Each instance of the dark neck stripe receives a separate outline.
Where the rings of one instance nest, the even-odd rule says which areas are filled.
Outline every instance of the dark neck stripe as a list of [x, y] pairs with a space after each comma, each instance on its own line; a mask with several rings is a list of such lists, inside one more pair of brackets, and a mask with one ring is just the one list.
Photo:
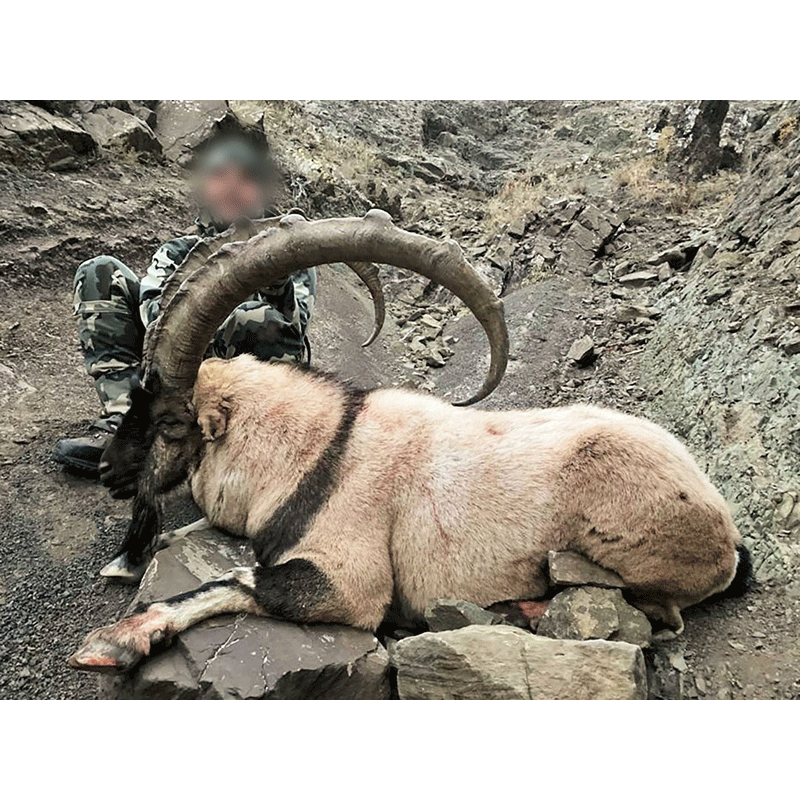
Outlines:
[[363, 407], [368, 391], [345, 388], [346, 394], [343, 403], [343, 414], [333, 438], [315, 464], [302, 478], [292, 495], [278, 508], [253, 540], [253, 546], [257, 560], [261, 565], [268, 566], [274, 563], [281, 554], [296, 544], [309, 529], [315, 517], [331, 496], [338, 483], [341, 464], [356, 418]]

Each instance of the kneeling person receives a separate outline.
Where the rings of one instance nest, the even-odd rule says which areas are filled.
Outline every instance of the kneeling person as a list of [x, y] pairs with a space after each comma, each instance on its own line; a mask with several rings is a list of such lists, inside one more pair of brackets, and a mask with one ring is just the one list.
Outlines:
[[[88, 373], [93, 379], [103, 409], [87, 436], [59, 441], [53, 457], [68, 468], [96, 474], [103, 450], [130, 406], [129, 393], [138, 374], [145, 331], [159, 314], [161, 293], [167, 279], [200, 239], [217, 235], [239, 219], [272, 216], [267, 180], [267, 161], [258, 148], [242, 138], [218, 139], [201, 157], [196, 188], [200, 212], [197, 221], [198, 233], [169, 241], [157, 251], [142, 281], [124, 264], [111, 256], [100, 256], [79, 265], [74, 282], [74, 309], [79, 321], [79, 334]], [[218, 330], [208, 354], [226, 359], [247, 352], [261, 359], [303, 360], [306, 330], [312, 314], [316, 287], [316, 270], [301, 270], [279, 285], [265, 287], [234, 310]]]

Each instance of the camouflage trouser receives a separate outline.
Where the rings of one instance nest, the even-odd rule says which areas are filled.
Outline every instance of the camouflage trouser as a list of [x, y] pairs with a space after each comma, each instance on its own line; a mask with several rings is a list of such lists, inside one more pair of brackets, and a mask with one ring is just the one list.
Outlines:
[[[142, 354], [144, 331], [139, 309], [140, 282], [134, 273], [118, 260], [109, 256], [99, 256], [80, 265], [74, 278], [74, 313], [79, 319], [79, 334], [88, 374], [92, 377], [103, 408], [97, 427], [113, 431], [130, 404], [129, 395], [133, 378], [137, 374]], [[229, 358], [242, 353], [251, 353], [262, 359], [282, 359], [300, 361], [304, 352], [302, 339], [293, 341], [280, 334], [280, 326], [286, 327], [286, 320], [274, 309], [262, 302], [252, 300], [237, 307], [219, 329], [209, 348], [209, 355]]]

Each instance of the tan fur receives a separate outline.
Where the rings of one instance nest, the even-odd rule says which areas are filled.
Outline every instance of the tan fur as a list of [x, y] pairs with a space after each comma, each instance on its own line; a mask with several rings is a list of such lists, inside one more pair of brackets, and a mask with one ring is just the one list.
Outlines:
[[[435, 398], [401, 390], [372, 391], [354, 425], [337, 487], [302, 540], [279, 559], [308, 558], [333, 580], [341, 608], [327, 609], [323, 617], [367, 628], [378, 626], [393, 596], [410, 617], [418, 617], [429, 599], [446, 596], [470, 600], [484, 606], [504, 600], [540, 597], [548, 587], [545, 570], [547, 550], [575, 550], [621, 575], [644, 611], [680, 631], [680, 610], [726, 587], [733, 580], [739, 536], [725, 502], [680, 443], [660, 427], [642, 419], [591, 406], [499, 412], [454, 408]], [[337, 384], [280, 364], [265, 364], [243, 355], [230, 361], [208, 359], [201, 367], [193, 395], [196, 413], [208, 441], [202, 462], [192, 478], [193, 495], [212, 523], [236, 533], [254, 536], [314, 464], [332, 438], [342, 414], [343, 390]]]

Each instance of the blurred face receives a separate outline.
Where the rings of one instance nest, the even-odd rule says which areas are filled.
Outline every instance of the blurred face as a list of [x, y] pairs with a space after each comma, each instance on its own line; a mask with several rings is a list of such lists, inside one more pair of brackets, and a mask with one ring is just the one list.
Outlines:
[[201, 176], [197, 187], [199, 203], [218, 224], [229, 225], [242, 217], [253, 218], [259, 217], [265, 206], [264, 190], [261, 185], [238, 166], [229, 165], [216, 169]]

